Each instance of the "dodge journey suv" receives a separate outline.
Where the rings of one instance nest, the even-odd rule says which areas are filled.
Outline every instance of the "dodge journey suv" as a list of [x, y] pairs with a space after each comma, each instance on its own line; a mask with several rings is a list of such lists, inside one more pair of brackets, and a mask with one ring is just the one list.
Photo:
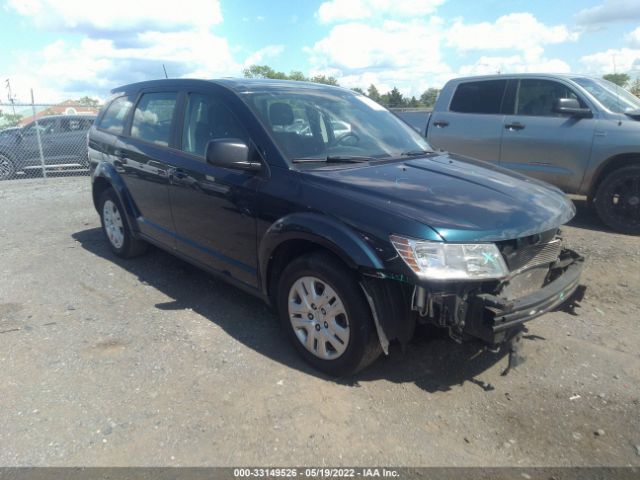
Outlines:
[[142, 254], [150, 242], [258, 296], [276, 309], [285, 331], [301, 355], [316, 368], [334, 375], [352, 374], [373, 362], [393, 342], [404, 344], [411, 339], [417, 322], [445, 328], [455, 341], [475, 339], [497, 348], [514, 338], [526, 322], [581, 296], [579, 281], [583, 257], [563, 247], [559, 227], [574, 216], [574, 205], [555, 187], [490, 164], [432, 150], [423, 138], [391, 113], [363, 95], [336, 87], [296, 82], [257, 80], [160, 80], [118, 87], [88, 134], [94, 200], [110, 250], [121, 258]]

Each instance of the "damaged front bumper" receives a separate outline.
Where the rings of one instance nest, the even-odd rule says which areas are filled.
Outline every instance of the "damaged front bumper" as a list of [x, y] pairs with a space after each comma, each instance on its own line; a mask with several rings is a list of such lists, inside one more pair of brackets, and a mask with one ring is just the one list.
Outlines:
[[435, 285], [427, 282], [413, 285], [388, 279], [365, 277], [362, 285], [372, 310], [374, 319], [383, 349], [388, 354], [389, 341], [396, 340], [405, 344], [413, 335], [416, 323], [428, 323], [448, 329], [451, 337], [458, 342], [472, 338], [480, 340], [492, 347], [496, 347], [512, 338], [521, 328], [523, 324], [548, 312], [562, 308], [571, 308], [584, 297], [585, 287], [579, 284], [585, 258], [571, 250], [564, 249], [556, 261], [547, 266], [547, 275], [544, 285], [530, 293], [516, 298], [508, 298], [501, 294], [509, 280], [503, 282], [472, 284], [461, 282], [451, 282]]
[[550, 273], [554, 278], [540, 289], [520, 298], [512, 299], [507, 299], [491, 294], [478, 294], [470, 299], [464, 332], [491, 344], [498, 344], [505, 340], [506, 334], [524, 323], [551, 311], [565, 307], [572, 310], [577, 302], [581, 301], [587, 288], [580, 284], [580, 278], [584, 265], [584, 257], [570, 250], [564, 250], [560, 257], [550, 269]]

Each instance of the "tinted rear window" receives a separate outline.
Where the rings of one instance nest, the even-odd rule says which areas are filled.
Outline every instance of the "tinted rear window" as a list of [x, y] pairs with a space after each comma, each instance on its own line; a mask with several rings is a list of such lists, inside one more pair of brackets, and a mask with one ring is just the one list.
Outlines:
[[132, 97], [121, 96], [115, 99], [108, 107], [98, 124], [97, 127], [101, 129], [120, 136], [124, 130], [124, 123], [133, 104]]
[[462, 83], [458, 86], [451, 102], [450, 111], [465, 113], [494, 114], [500, 113], [503, 95], [507, 81], [505, 80], [488, 80], [484, 81]]

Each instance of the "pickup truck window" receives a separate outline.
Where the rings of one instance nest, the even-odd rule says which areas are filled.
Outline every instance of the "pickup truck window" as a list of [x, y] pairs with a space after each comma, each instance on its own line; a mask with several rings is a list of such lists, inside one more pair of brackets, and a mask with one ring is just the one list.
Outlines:
[[487, 80], [483, 81], [469, 82], [462, 83], [457, 87], [450, 105], [450, 111], [462, 113], [491, 114], [497, 114], [501, 112], [501, 105], [507, 80]]
[[234, 115], [225, 105], [221, 103], [213, 96], [193, 93], [189, 95], [182, 138], [182, 150], [186, 152], [204, 157], [206, 146], [210, 140], [218, 138], [235, 138], [244, 139], [248, 144], [249, 136]]
[[516, 113], [519, 115], [544, 116], [561, 116], [553, 111], [554, 100], [561, 98], [572, 98], [578, 100], [583, 108], [585, 106], [581, 100], [571, 89], [560, 83], [554, 81], [535, 79], [525, 79], [520, 81], [520, 86], [518, 91]]
[[134, 112], [134, 117], [131, 129], [131, 137], [140, 139], [163, 146], [168, 146], [171, 134], [171, 124], [175, 108], [177, 97], [177, 93], [173, 92], [164, 92], [160, 93], [149, 93], [142, 96]]

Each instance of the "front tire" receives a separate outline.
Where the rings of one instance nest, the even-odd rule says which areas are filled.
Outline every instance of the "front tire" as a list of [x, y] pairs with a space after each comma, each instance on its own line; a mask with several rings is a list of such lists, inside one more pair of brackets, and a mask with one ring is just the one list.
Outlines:
[[343, 376], [355, 374], [375, 361], [382, 351], [375, 329], [370, 309], [359, 286], [356, 276], [332, 255], [325, 253], [312, 253], [296, 258], [282, 271], [277, 291], [278, 312], [282, 325], [293, 344], [303, 358], [316, 369], [333, 376]]
[[99, 202], [99, 209], [103, 233], [112, 252], [122, 258], [130, 258], [141, 255], [146, 251], [148, 244], [141, 240], [135, 238], [132, 234], [125, 217], [125, 212], [120, 202], [113, 189], [109, 188], [102, 193]]
[[596, 192], [594, 203], [599, 218], [608, 226], [618, 232], [636, 235], [640, 234], [640, 166], [631, 166], [615, 170], [607, 175], [600, 184]]

